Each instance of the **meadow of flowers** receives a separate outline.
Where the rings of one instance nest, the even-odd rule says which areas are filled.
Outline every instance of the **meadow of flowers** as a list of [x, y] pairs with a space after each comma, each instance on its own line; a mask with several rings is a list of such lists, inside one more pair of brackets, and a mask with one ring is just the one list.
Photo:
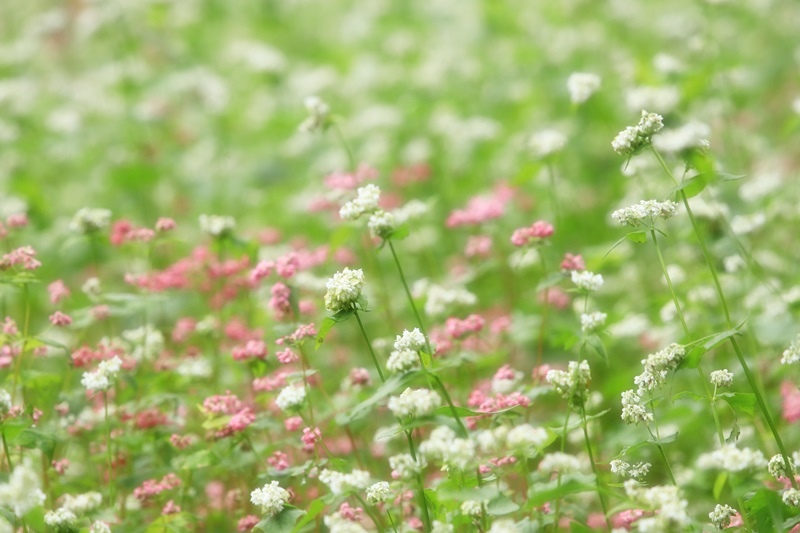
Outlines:
[[236, 0], [33, 0], [3, 4], [0, 21], [0, 532], [369, 532], [800, 531], [800, 256], [800, 40], [800, 4], [793, 0], [676, 0], [671, 2], [460, 0]]

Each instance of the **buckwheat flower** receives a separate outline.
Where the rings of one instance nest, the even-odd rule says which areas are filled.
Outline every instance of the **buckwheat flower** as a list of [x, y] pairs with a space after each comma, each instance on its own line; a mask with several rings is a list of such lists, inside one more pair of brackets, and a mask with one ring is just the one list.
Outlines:
[[376, 238], [386, 239], [396, 230], [396, 223], [394, 215], [390, 212], [379, 210], [370, 216], [368, 223], [368, 227], [372, 236]]
[[335, 313], [344, 310], [356, 309], [355, 308], [365, 282], [363, 271], [360, 269], [352, 270], [346, 267], [343, 271], [337, 272], [326, 284], [327, 290], [324, 299], [326, 309]]
[[93, 301], [100, 296], [101, 292], [101, 287], [100, 280], [96, 277], [89, 277], [84, 283], [81, 288], [82, 292], [88, 296]]
[[427, 465], [427, 461], [419, 454], [415, 460], [410, 454], [403, 453], [393, 456], [389, 458], [389, 462], [393, 478], [398, 479], [409, 479], [420, 473]]
[[795, 475], [796, 471], [795, 466], [791, 458], [787, 458], [791, 472], [787, 472], [783, 456], [781, 454], [777, 454], [770, 459], [767, 466], [769, 473], [775, 478], [779, 480], [783, 478], [788, 478]]
[[607, 314], [600, 312], [595, 312], [588, 314], [581, 314], [580, 321], [581, 319], [581, 331], [586, 334], [594, 332], [602, 328], [606, 322]]
[[598, 75], [591, 73], [575, 72], [570, 75], [567, 81], [567, 88], [570, 94], [571, 103], [578, 104], [583, 103], [591, 97], [600, 87], [601, 83], [601, 79]]
[[46, 524], [59, 530], [69, 530], [74, 527], [78, 517], [71, 511], [63, 507], [62, 507], [54, 511], [48, 511], [43, 518]]
[[511, 519], [496, 519], [487, 533], [519, 533], [523, 530]]
[[633, 465], [619, 459], [615, 459], [610, 462], [610, 466], [612, 473], [616, 474], [623, 477], [628, 477], [641, 482], [648, 472], [652, 465], [649, 463], [641, 462]]
[[647, 359], [641, 361], [644, 367], [644, 372], [640, 375], [634, 378], [634, 382], [640, 388], [638, 394], [643, 395], [645, 391], [654, 391], [660, 389], [666, 382], [668, 372], [677, 369], [684, 357], [686, 352], [684, 347], [676, 343], [672, 343], [667, 347], [652, 354], [648, 355]]
[[683, 531], [692, 521], [686, 511], [688, 504], [686, 500], [681, 498], [678, 487], [672, 486], [658, 486], [645, 488], [633, 480], [627, 480], [624, 485], [626, 495], [631, 499], [657, 513], [654, 517], [637, 521], [638, 531]]
[[785, 505], [796, 507], [800, 507], [800, 490], [790, 488], [783, 492], [782, 499]]
[[311, 132], [323, 129], [328, 126], [330, 119], [330, 108], [323, 100], [316, 96], [309, 96], [304, 99], [304, 106], [310, 115], [299, 125], [299, 130], [305, 132]]
[[593, 273], [585, 270], [583, 271], [571, 271], [571, 281], [575, 284], [577, 288], [583, 291], [590, 292], [597, 291], [603, 286], [604, 282], [602, 275]]
[[709, 513], [709, 518], [714, 526], [721, 530], [725, 529], [730, 525], [731, 517], [737, 514], [737, 511], [730, 506], [717, 504], [712, 512]]
[[419, 357], [416, 351], [408, 350], [397, 351], [396, 350], [391, 352], [389, 359], [387, 360], [386, 367], [391, 373], [402, 373], [420, 367]]
[[441, 406], [441, 397], [434, 391], [427, 389], [415, 389], [408, 388], [399, 396], [394, 396], [389, 399], [388, 407], [396, 417], [417, 417], [426, 416], [432, 414], [435, 409]]
[[5, 506], [11, 508], [16, 516], [21, 518], [32, 509], [41, 505], [46, 501], [46, 496], [41, 490], [41, 484], [30, 459], [26, 457], [21, 464], [16, 465], [7, 482], [0, 484], [0, 501]]
[[94, 521], [89, 530], [89, 533], [111, 533], [110, 526], [106, 522], [98, 521]]
[[418, 328], [414, 328], [412, 331], [404, 330], [402, 334], [397, 336], [394, 345], [395, 350], [400, 351], [410, 350], [413, 351], [419, 351], [424, 347], [426, 342], [425, 337]]
[[212, 215], [201, 214], [199, 217], [200, 230], [213, 237], [217, 238], [232, 233], [236, 226], [236, 222], [234, 218], [230, 216]]
[[361, 470], [354, 470], [349, 474], [345, 474], [337, 471], [333, 471], [325, 468], [319, 475], [319, 479], [328, 486], [332, 493], [337, 495], [349, 491], [358, 491], [365, 490], [370, 484], [370, 477], [369, 473]]
[[589, 396], [589, 392], [588, 388], [591, 381], [591, 371], [588, 361], [584, 360], [579, 363], [575, 361], [570, 362], [567, 371], [555, 370], [549, 370], [546, 376], [546, 380], [563, 398], [567, 400], [570, 406], [574, 408], [578, 408], [584, 405]]
[[712, 452], [700, 455], [696, 463], [698, 468], [703, 469], [717, 469], [732, 472], [737, 472], [751, 470], [760, 470], [765, 468], [768, 463], [761, 451], [748, 448], [738, 448], [734, 445], [727, 445]]
[[73, 217], [69, 225], [70, 230], [77, 233], [87, 234], [96, 232], [108, 228], [112, 214], [110, 210], [97, 208], [81, 208]]
[[581, 464], [578, 458], [572, 455], [560, 452], [545, 454], [539, 464], [538, 469], [542, 472], [546, 473], [557, 472], [560, 474], [567, 474], [577, 472], [581, 470]]
[[250, 500], [254, 505], [260, 506], [263, 514], [268, 517], [274, 516], [283, 510], [285, 503], [289, 501], [290, 496], [289, 492], [282, 488], [276, 480], [266, 485], [263, 488], [252, 490]]
[[64, 496], [62, 507], [78, 515], [82, 515], [99, 508], [102, 502], [102, 496], [99, 492], [91, 491], [92, 492], [83, 493], [75, 496], [68, 494]]
[[617, 136], [612, 142], [613, 149], [620, 155], [630, 155], [639, 149], [650, 144], [652, 135], [660, 131], [663, 127], [663, 119], [660, 115], [643, 110], [641, 116], [640, 120], [636, 127], [628, 127], [617, 135]]
[[473, 500], [465, 500], [461, 505], [460, 509], [462, 514], [473, 517], [480, 517], [483, 511], [483, 506], [482, 502], [477, 501]]
[[369, 486], [366, 491], [366, 498], [368, 503], [375, 504], [388, 501], [392, 496], [389, 483], [384, 481], [381, 481]]
[[625, 130], [621, 131], [613, 140], [611, 144], [614, 151], [621, 155], [625, 155], [626, 156], [631, 154], [641, 146], [639, 139], [638, 130], [634, 127], [628, 126]]
[[109, 360], [101, 361], [96, 370], [92, 372], [85, 372], [82, 377], [81, 383], [88, 391], [104, 391], [109, 389], [111, 385], [111, 381], [116, 377], [121, 367], [122, 361], [118, 356], [115, 356]]
[[454, 526], [450, 524], [444, 523], [434, 519], [432, 526], [431, 533], [454, 533]]
[[653, 421], [653, 415], [650, 413], [640, 404], [642, 398], [633, 390], [629, 390], [622, 393], [622, 409], [621, 418], [628, 424], [637, 425], [643, 421], [646, 425]]
[[567, 141], [567, 137], [559, 131], [551, 129], [547, 129], [538, 132], [532, 135], [528, 142], [528, 148], [536, 158], [543, 159], [562, 150], [566, 145]]
[[296, 411], [300, 409], [304, 403], [306, 398], [306, 392], [304, 386], [289, 385], [281, 390], [281, 391], [276, 399], [276, 404], [282, 411], [287, 412]]
[[710, 380], [713, 385], [719, 388], [729, 387], [732, 386], [734, 374], [726, 369], [712, 371], [710, 375]]
[[380, 198], [380, 189], [377, 185], [369, 184], [365, 186], [357, 189], [357, 197], [343, 205], [339, 212], [340, 217], [344, 220], [352, 221], [356, 220], [365, 214], [377, 211]]
[[673, 129], [661, 131], [659, 135], [653, 137], [653, 146], [661, 152], [677, 154], [683, 152], [694, 149], [696, 150], [707, 151], [709, 144], [708, 138], [711, 132], [710, 127], [706, 124], [695, 122], [689, 122], [683, 126]]
[[669, 200], [661, 202], [654, 200], [644, 200], [632, 206], [617, 210], [612, 213], [612, 219], [619, 221], [620, 224], [632, 227], [637, 227], [641, 226], [652, 227], [658, 218], [666, 220], [675, 215], [677, 211], [678, 204]]
[[12, 399], [10, 394], [4, 389], [0, 389], [0, 418], [1, 418], [8, 414], [11, 409], [12, 405]]
[[790, 345], [782, 354], [781, 363], [784, 364], [792, 364], [800, 362], [800, 335], [798, 335], [794, 341]]
[[532, 448], [539, 448], [548, 440], [548, 434], [546, 430], [542, 428], [538, 428], [534, 427], [529, 424], [521, 424], [509, 430], [505, 438], [507, 444], [509, 448], [520, 451], [526, 451]]

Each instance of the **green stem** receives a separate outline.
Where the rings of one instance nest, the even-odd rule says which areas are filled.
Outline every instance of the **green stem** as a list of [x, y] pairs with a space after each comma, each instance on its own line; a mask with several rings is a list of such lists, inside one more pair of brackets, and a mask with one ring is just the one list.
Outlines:
[[[423, 522], [425, 527], [425, 531], [430, 531], [432, 526], [427, 505], [427, 501], [424, 492], [424, 484], [420, 473], [417, 473], [415, 477], [419, 487], [420, 495], [419, 493], [420, 502], [423, 514]], [[405, 432], [409, 446], [410, 454], [415, 462], [417, 462], [417, 456], [411, 430], [406, 430]]]
[[362, 498], [359, 494], [354, 492], [353, 494], [354, 496], [362, 506], [364, 510], [373, 522], [377, 528], [380, 533], [386, 530], [382, 522], [370, 509], [371, 508], [367, 504]]
[[2, 441], [3, 451], [6, 457], [10, 474], [13, 470], [13, 466], [10, 453], [7, 442], [5, 434], [4, 426], [0, 421], [0, 434], [2, 437]]
[[655, 407], [652, 402], [652, 393], [651, 396], [651, 409], [653, 416], [653, 425], [655, 429], [655, 436], [648, 425], [647, 427], [648, 431], [656, 443], [656, 445], [660, 452], [664, 461], [669, 476], [672, 483], [676, 486], [678, 486], [677, 482], [666, 454], [661, 443], [657, 420], [656, 417]]
[[610, 532], [612, 528], [606, 502], [602, 490], [602, 486], [593, 455], [591, 443], [588, 433], [585, 407], [581, 406], [582, 427], [584, 435], [587, 451], [594, 475], [595, 475], [597, 493], [601, 504], [607, 528]]
[[387, 515], [390, 523], [394, 532], [395, 533], [397, 533], [397, 529], [391, 514], [387, 508], [386, 513]]
[[349, 144], [344, 136], [342, 131], [335, 119], [332, 124], [334, 131], [339, 141], [342, 145], [347, 155], [350, 170], [355, 171], [356, 169], [356, 164], [354, 156]]
[[[568, 410], [565, 420], [562, 435], [560, 449], [561, 453], [564, 453], [566, 445], [568, 430], [568, 426], [571, 413], [571, 410]], [[554, 531], [558, 531], [559, 525], [561, 498], [560, 496], [556, 498], [554, 520]], [[562, 474], [559, 470], [557, 482], [557, 486], [560, 493], [560, 489], [562, 480]]]
[[109, 485], [108, 490], [108, 502], [112, 507], [115, 500], [114, 490], [115, 482], [113, 478], [113, 461], [111, 441], [111, 423], [108, 414], [108, 398], [107, 391], [103, 391], [104, 414], [107, 432], [106, 433], [106, 443], [108, 467], [108, 481]]
[[360, 329], [369, 351], [380, 378], [382, 382], [385, 382], [385, 379], [378, 361], [371, 344], [357, 310], [354, 313]]

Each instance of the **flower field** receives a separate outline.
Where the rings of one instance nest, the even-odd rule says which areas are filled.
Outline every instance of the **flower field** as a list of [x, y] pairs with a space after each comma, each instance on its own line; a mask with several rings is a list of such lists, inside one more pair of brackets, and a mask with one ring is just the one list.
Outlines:
[[0, 25], [0, 532], [217, 532], [623, 532], [800, 531], [800, 180], [800, 4], [791, 0], [676, 0], [672, 2], [460, 0], [236, 0], [31, 0], [3, 5]]

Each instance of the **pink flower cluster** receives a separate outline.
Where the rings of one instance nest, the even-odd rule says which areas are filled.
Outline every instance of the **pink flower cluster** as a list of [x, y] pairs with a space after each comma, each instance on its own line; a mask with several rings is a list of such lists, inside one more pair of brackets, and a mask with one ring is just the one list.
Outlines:
[[325, 186], [330, 189], [339, 190], [353, 190], [360, 186], [364, 181], [377, 179], [378, 175], [378, 170], [366, 164], [361, 163], [355, 171], [351, 173], [347, 172], [335, 172], [330, 174], [324, 178]]
[[363, 509], [359, 507], [351, 507], [346, 501], [340, 505], [339, 512], [340, 516], [346, 520], [353, 522], [359, 522], [362, 518]]
[[314, 323], [304, 325], [300, 325], [292, 334], [277, 339], [275, 344], [282, 345], [286, 344], [289, 345], [297, 345], [307, 338], [316, 338], [317, 332]]
[[299, 356], [290, 348], [287, 348], [283, 350], [276, 352], [276, 357], [281, 364], [290, 364], [295, 362], [299, 360]]
[[800, 389], [793, 383], [788, 381], [784, 381], [781, 386], [782, 406], [783, 417], [787, 422], [792, 423], [800, 420]]
[[564, 271], [582, 271], [586, 269], [584, 260], [580, 254], [574, 255], [570, 253], [566, 253], [560, 265], [561, 269]]
[[21, 265], [24, 270], [35, 270], [41, 266], [41, 262], [36, 259], [35, 260], [36, 252], [31, 246], [23, 246], [3, 255], [0, 259], [0, 270], [5, 270], [14, 266]]
[[468, 401], [468, 405], [481, 412], [489, 413], [518, 406], [527, 407], [532, 403], [529, 398], [518, 392], [513, 392], [507, 395], [498, 393], [493, 397], [489, 396], [480, 389], [472, 390]]
[[280, 451], [276, 451], [267, 460], [268, 464], [276, 470], [280, 471], [289, 468], [290, 464], [288, 460], [288, 456], [284, 453]]
[[50, 302], [55, 305], [71, 295], [70, 291], [63, 281], [59, 279], [53, 282], [48, 285], [48, 291], [50, 298]]
[[485, 325], [485, 321], [480, 315], [472, 314], [462, 320], [454, 317], [451, 317], [446, 320], [445, 329], [448, 335], [454, 339], [460, 339], [471, 333], [477, 333], [481, 331]]
[[159, 494], [164, 491], [173, 489], [177, 487], [181, 484], [181, 480], [173, 473], [169, 473], [160, 480], [152, 479], [144, 481], [141, 486], [134, 489], [133, 493], [134, 497], [141, 501], [145, 501]]
[[303, 443], [303, 450], [307, 452], [313, 452], [316, 443], [322, 439], [322, 435], [321, 430], [317, 427], [311, 428], [307, 427], [303, 429], [303, 435], [301, 436], [301, 440]]
[[149, 228], [140, 227], [136, 227], [129, 221], [124, 219], [115, 222], [112, 226], [111, 230], [110, 241], [113, 246], [119, 246], [127, 242], [150, 242], [155, 236], [155, 231]]
[[492, 240], [491, 236], [481, 235], [469, 236], [465, 250], [465, 256], [469, 258], [475, 257], [486, 258], [491, 254]]
[[269, 302], [269, 306], [272, 310], [276, 319], [279, 320], [283, 320], [292, 315], [292, 310], [290, 302], [291, 291], [289, 287], [281, 282], [276, 282], [271, 289], [271, 296]]
[[466, 225], [477, 225], [487, 221], [502, 217], [505, 211], [505, 206], [514, 197], [514, 189], [504, 185], [497, 187], [491, 196], [476, 196], [470, 199], [464, 209], [458, 209], [451, 212], [446, 221], [447, 228], [453, 228]]
[[511, 242], [514, 246], [521, 247], [533, 243], [537, 243], [553, 235], [554, 229], [551, 224], [541, 220], [535, 222], [527, 227], [520, 228], [514, 231], [511, 238]]
[[216, 395], [206, 398], [203, 403], [203, 406], [206, 412], [216, 414], [231, 415], [243, 409], [244, 405], [238, 398], [236, 395], [230, 393], [230, 391], [226, 391], [226, 394], [222, 395]]
[[255, 359], [263, 359], [268, 355], [268, 350], [265, 342], [261, 340], [249, 340], [244, 344], [235, 346], [232, 350], [232, 356], [234, 360], [241, 361], [245, 361]]
[[286, 378], [291, 372], [285, 369], [281, 369], [270, 376], [266, 376], [254, 379], [252, 385], [255, 392], [270, 392], [285, 387], [287, 383]]

